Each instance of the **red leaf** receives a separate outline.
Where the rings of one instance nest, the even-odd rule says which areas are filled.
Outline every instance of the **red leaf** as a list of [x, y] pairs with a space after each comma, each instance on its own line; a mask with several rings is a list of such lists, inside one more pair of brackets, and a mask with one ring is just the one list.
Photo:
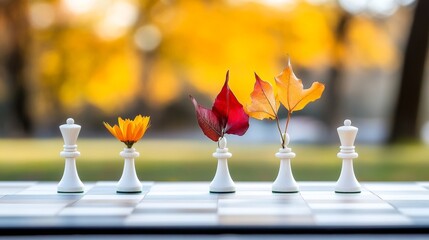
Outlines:
[[191, 95], [190, 97], [195, 107], [198, 123], [204, 134], [212, 140], [216, 141], [226, 133], [242, 136], [246, 132], [249, 127], [249, 117], [245, 112], [242, 105], [238, 101], [231, 90], [230, 90], [228, 85], [229, 77], [229, 72], [228, 70], [224, 85], [221, 91], [216, 98], [212, 110], [207, 109], [199, 105], [195, 99]]
[[197, 117], [197, 120], [200, 127], [205, 135], [212, 140], [216, 142], [222, 135], [222, 128], [217, 114], [211, 110], [205, 108], [198, 104], [196, 100], [190, 95], [191, 100], [194, 105]]
[[228, 85], [229, 77], [229, 70], [226, 75], [226, 79], [223, 87], [221, 91], [216, 98], [215, 102], [213, 106], [212, 110], [220, 116], [219, 121], [221, 127], [224, 131], [224, 133], [233, 134], [241, 136], [246, 132], [249, 127], [249, 116], [245, 112], [242, 105], [238, 101], [233, 93], [230, 89]]

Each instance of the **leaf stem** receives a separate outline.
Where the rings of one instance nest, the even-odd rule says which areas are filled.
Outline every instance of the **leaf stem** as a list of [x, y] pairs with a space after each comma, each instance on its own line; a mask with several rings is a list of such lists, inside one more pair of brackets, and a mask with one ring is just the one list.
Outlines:
[[278, 116], [277, 115], [276, 113], [275, 117], [276, 123], [281, 139], [281, 144], [282, 148], [285, 148], [284, 143], [285, 145], [285, 140], [282, 133], [280, 125]]
[[225, 133], [225, 128], [222, 128], [220, 137], [217, 142], [218, 148], [220, 148], [220, 147], [219, 143], [222, 138], [224, 137]]
[[284, 143], [285, 143], [285, 139], [287, 132], [288, 126], [290, 121], [291, 115], [292, 114], [289, 110], [288, 112], [287, 118], [286, 122], [284, 134], [282, 136], [282, 147], [285, 148]]

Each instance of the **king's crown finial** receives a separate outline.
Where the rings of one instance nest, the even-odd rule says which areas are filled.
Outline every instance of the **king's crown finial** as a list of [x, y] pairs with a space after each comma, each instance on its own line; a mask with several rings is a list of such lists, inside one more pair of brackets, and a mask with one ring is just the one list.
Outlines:
[[67, 118], [66, 123], [67, 124], [63, 124], [59, 127], [62, 135], [64, 139], [65, 145], [76, 145], [76, 143], [81, 127], [80, 125], [75, 124], [75, 122], [73, 118]]
[[347, 118], [344, 122], [344, 126], [342, 126], [338, 128], [337, 129], [342, 146], [353, 146], [358, 130], [358, 128], [351, 125], [351, 121], [348, 119]]

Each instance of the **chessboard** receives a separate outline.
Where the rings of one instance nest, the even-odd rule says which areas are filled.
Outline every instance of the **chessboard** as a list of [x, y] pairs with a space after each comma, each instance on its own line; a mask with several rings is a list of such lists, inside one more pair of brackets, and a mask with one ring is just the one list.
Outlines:
[[340, 194], [334, 192], [335, 182], [298, 182], [301, 192], [285, 194], [271, 192], [271, 182], [236, 182], [236, 193], [218, 194], [209, 193], [209, 182], [143, 182], [143, 192], [136, 194], [116, 194], [116, 182], [85, 182], [85, 192], [79, 194], [57, 193], [57, 182], [0, 182], [0, 234], [70, 234], [75, 233], [86, 234], [110, 234], [114, 233], [127, 234], [158, 234], [162, 233], [175, 234], [218, 234], [229, 233], [234, 234], [299, 233], [375, 233], [379, 232], [390, 233], [429, 233], [429, 182], [362, 182], [362, 193], [354, 194]]

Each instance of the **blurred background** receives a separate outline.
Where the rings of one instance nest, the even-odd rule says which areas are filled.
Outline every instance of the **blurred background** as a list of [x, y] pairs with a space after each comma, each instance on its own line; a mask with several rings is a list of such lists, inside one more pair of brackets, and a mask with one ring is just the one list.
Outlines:
[[[296, 180], [337, 180], [342, 163], [336, 156], [339, 144], [336, 127], [341, 126], [345, 118], [350, 118], [359, 131], [356, 144], [360, 157], [355, 164], [357, 178], [361, 180], [429, 180], [429, 110], [427, 58], [429, 1], [406, 0], [178, 0], [0, 0], [0, 180], [60, 180], [64, 163], [58, 154], [63, 145], [58, 126], [71, 116], [82, 128], [78, 144], [82, 155], [78, 160], [78, 167], [82, 180], [115, 180], [119, 178], [123, 164], [118, 154], [122, 147], [103, 127], [103, 120], [113, 124], [118, 116], [132, 118], [138, 114], [151, 115], [152, 125], [143, 140], [135, 146], [142, 153], [137, 165], [141, 180], [211, 180], [217, 162], [210, 156], [217, 146], [202, 134], [196, 122], [194, 109], [187, 96], [191, 94], [208, 108], [224, 83], [226, 70], [230, 70], [230, 87], [243, 105], [249, 104], [255, 72], [264, 80], [274, 83], [274, 77], [281, 72], [290, 56], [294, 71], [307, 88], [315, 81], [324, 82], [326, 89], [321, 99], [293, 115], [290, 127], [291, 146], [297, 155], [293, 165]], [[275, 178], [279, 161], [273, 157], [279, 146], [278, 134], [274, 122], [251, 120], [249, 130], [244, 137], [228, 137], [231, 152], [235, 155], [230, 162], [231, 173], [236, 180], [270, 181]], [[286, 117], [284, 108], [279, 115]]]

